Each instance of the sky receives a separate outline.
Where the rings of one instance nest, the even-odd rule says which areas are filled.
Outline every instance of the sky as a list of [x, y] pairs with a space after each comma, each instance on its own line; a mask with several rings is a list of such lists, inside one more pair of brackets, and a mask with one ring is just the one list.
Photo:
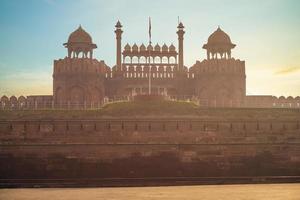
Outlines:
[[97, 0], [0, 0], [0, 95], [31, 95], [52, 94], [52, 82], [53, 60], [63, 58], [67, 55], [67, 51], [62, 44], [66, 42], [70, 33], [74, 31], [80, 24], [91, 36], [98, 47], [94, 53], [94, 57], [105, 62], [110, 66], [115, 65], [115, 43], [114, 26], [117, 20], [121, 21], [123, 28], [122, 45], [135, 43], [139, 44], [148, 42], [148, 17], [151, 16], [152, 28], [152, 40], [154, 44], [173, 44], [177, 47], [177, 38], [176, 31], [178, 16], [185, 26], [184, 51], [184, 64], [188, 67], [192, 66], [196, 61], [205, 59], [206, 53], [202, 48], [210, 34], [216, 30], [218, 26], [230, 36], [233, 43], [237, 45], [232, 52], [234, 58], [244, 60], [246, 64], [247, 86], [247, 95], [300, 96], [300, 1], [296, 0], [206, 0]]

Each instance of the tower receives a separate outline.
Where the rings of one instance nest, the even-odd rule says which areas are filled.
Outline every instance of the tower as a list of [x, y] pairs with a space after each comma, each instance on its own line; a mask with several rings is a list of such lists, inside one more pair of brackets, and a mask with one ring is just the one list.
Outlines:
[[185, 31], [184, 32], [184, 27], [182, 23], [183, 22], [180, 22], [177, 27], [178, 29], [177, 33], [178, 35], [178, 52], [179, 56], [178, 61], [178, 69], [179, 71], [183, 70], [184, 65], [183, 48], [183, 42]]
[[207, 51], [207, 58], [208, 60], [213, 59], [218, 59], [218, 54], [221, 59], [230, 59], [231, 57], [231, 49], [233, 49], [236, 45], [232, 43], [230, 38], [219, 26], [215, 32], [209, 36], [207, 43], [203, 45], [203, 49], [206, 49]]
[[53, 90], [55, 105], [60, 108], [76, 108], [93, 107], [100, 104], [102, 102], [104, 95], [104, 73], [106, 66], [104, 62], [93, 59], [93, 51], [97, 46], [92, 42], [92, 38], [81, 26], [69, 35], [68, 42], [63, 44], [68, 50], [68, 56], [63, 59], [56, 60], [54, 61], [53, 82]]
[[202, 103], [212, 107], [237, 107], [243, 105], [246, 94], [246, 85], [245, 62], [231, 57], [231, 51], [236, 45], [232, 43], [228, 34], [223, 31], [218, 27], [209, 37], [206, 44], [203, 45], [203, 49], [207, 50], [207, 58], [201, 62], [197, 62], [191, 69], [197, 73], [195, 75], [196, 79], [195, 90], [196, 94]]
[[121, 37], [123, 32], [121, 28], [122, 28], [122, 26], [119, 20], [118, 20], [115, 26], [116, 30], [115, 29], [116, 39], [116, 61], [117, 71], [122, 71], [121, 54]]
[[68, 42], [63, 44], [68, 50], [68, 57], [71, 58], [76, 58], [80, 57], [80, 54], [82, 54], [81, 57], [84, 58], [88, 58], [92, 59], [93, 57], [93, 49], [97, 48], [97, 45], [92, 43], [92, 39], [91, 37], [80, 25], [78, 29], [71, 33], [68, 39]]

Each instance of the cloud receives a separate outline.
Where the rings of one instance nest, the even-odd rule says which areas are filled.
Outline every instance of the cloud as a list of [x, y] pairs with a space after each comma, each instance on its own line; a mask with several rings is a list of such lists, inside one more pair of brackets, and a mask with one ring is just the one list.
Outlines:
[[294, 73], [298, 71], [300, 71], [300, 67], [290, 67], [286, 68], [276, 71], [274, 74], [278, 75], [282, 75]]

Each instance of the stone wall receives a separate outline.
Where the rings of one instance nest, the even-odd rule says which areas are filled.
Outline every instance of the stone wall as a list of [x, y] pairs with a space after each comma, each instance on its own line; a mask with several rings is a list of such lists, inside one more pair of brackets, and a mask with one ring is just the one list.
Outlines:
[[[211, 139], [216, 139], [230, 137], [240, 137], [245, 140], [248, 137], [265, 137], [270, 136], [279, 137], [290, 134], [295, 134], [300, 132], [300, 126], [299, 119], [285, 121], [281, 120], [248, 120], [244, 121], [232, 120], [220, 121], [208, 120], [208, 121], [193, 119], [181, 119], [176, 119], [112, 119], [90, 120], [27, 120], [0, 121], [0, 138], [22, 138], [26, 137], [31, 138], [43, 138], [46, 136], [56, 137], [63, 136], [68, 136], [71, 138], [81, 137], [92, 136], [99, 138], [111, 138], [112, 143], [114, 135], [121, 136], [117, 140], [135, 138], [139, 138], [146, 140], [160, 138], [170, 139], [170, 142], [195, 142], [209, 134]], [[168, 140], [161, 140], [167, 143]]]
[[237, 120], [215, 121], [207, 121], [195, 119], [103, 119], [101, 120], [52, 120], [0, 121], [0, 159], [1, 163], [0, 170], [1, 178], [78, 178], [147, 177], [230, 176], [300, 175], [299, 167], [300, 163], [300, 133], [299, 120], [287, 120], [283, 121], [277, 120], [241, 121]]
[[184, 144], [97, 144], [61, 144], [51, 145], [47, 144], [31, 145], [9, 145], [5, 146], [1, 145], [1, 152], [0, 156], [1, 162], [0, 170], [1, 178], [108, 178], [136, 177], [140, 178], [153, 177], [207, 177], [250, 176], [295, 176], [300, 174], [299, 168], [300, 160], [299, 154], [300, 150], [299, 145], [287, 144], [220, 144], [216, 145]]
[[282, 96], [278, 97], [270, 95], [252, 95], [250, 96], [246, 96], [245, 103], [245, 107], [265, 108], [300, 108], [300, 98], [299, 96], [295, 97], [290, 97], [292, 96], [286, 97]]
[[67, 107], [79, 107], [83, 108], [91, 104], [98, 104], [102, 102], [105, 96], [104, 79], [105, 79], [104, 75], [107, 68], [104, 62], [88, 59], [90, 58], [79, 58], [75, 59], [67, 58], [62, 59], [54, 61], [53, 82], [53, 99], [55, 103], [56, 107], [66, 108]]

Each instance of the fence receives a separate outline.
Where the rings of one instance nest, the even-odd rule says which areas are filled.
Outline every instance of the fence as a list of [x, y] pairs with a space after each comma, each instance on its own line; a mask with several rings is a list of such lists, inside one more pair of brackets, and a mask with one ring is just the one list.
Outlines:
[[[3, 96], [0, 101], [0, 110], [83, 110], [100, 109], [104, 106], [110, 103], [121, 102], [126, 102], [133, 101], [136, 94], [132, 95], [118, 96], [104, 97], [102, 101], [94, 102], [92, 101], [80, 103], [75, 103], [71, 101], [65, 102], [54, 102], [53, 97], [49, 95], [50, 96], [38, 96], [38, 98], [31, 96], [26, 98], [22, 96], [17, 99], [14, 95], [10, 98]], [[271, 100], [265, 101], [252, 101], [251, 99], [247, 99], [243, 101], [228, 99], [217, 99], [199, 98], [195, 96], [191, 95], [175, 95], [171, 96], [169, 95], [163, 94], [163, 99], [173, 101], [177, 101], [192, 102], [200, 107], [221, 108], [281, 108], [300, 109], [300, 99], [298, 98], [293, 99], [293, 101], [289, 101], [289, 99], [284, 99], [284, 101], [280, 99]]]

